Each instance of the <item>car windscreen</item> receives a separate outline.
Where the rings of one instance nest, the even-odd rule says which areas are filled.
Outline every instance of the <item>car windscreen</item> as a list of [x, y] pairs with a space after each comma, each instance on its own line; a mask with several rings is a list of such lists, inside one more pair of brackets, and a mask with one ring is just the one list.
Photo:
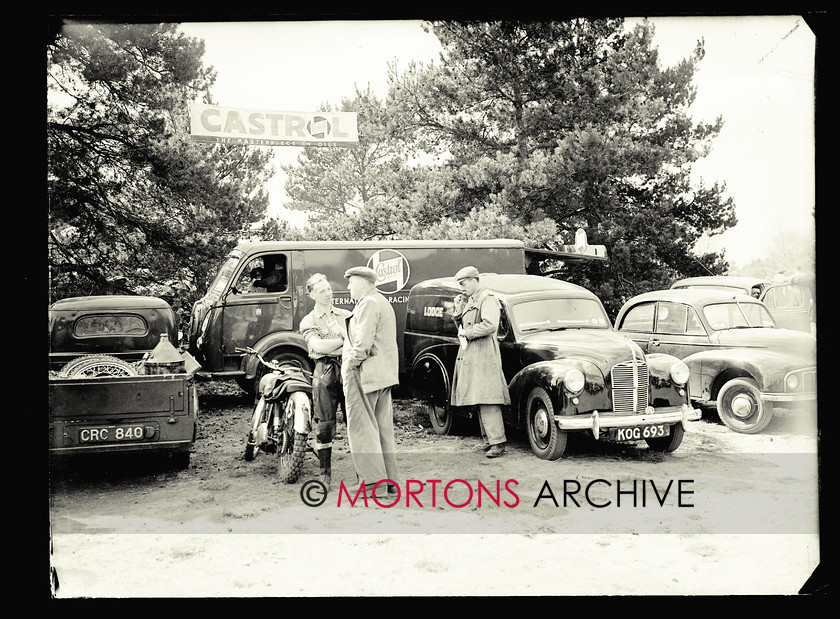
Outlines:
[[580, 298], [556, 298], [534, 300], [517, 303], [510, 308], [511, 322], [520, 332], [530, 332], [546, 330], [557, 330], [573, 328], [598, 328], [607, 329], [611, 327], [609, 320], [603, 307], [598, 300]]
[[723, 330], [737, 328], [751, 328], [776, 327], [775, 323], [769, 311], [760, 303], [747, 303], [730, 302], [705, 305], [703, 312], [710, 326], [716, 330]]

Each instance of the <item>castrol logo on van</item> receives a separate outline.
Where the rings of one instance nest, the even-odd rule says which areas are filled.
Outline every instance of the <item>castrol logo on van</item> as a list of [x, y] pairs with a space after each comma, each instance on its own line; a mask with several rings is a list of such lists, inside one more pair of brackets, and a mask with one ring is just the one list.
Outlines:
[[393, 293], [402, 290], [407, 284], [410, 273], [410, 266], [408, 261], [402, 253], [388, 248], [375, 252], [368, 261], [367, 266], [375, 271], [377, 275], [376, 288], [383, 293]]

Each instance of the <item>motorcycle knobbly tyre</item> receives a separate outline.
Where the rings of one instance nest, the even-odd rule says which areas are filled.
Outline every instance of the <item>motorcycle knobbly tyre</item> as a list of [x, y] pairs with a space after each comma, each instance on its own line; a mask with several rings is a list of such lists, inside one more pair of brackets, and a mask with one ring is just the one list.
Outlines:
[[248, 434], [244, 455], [244, 460], [249, 461], [253, 461], [259, 452], [257, 444], [257, 429], [259, 424], [266, 421], [264, 418], [265, 404], [264, 400], [260, 399], [255, 405], [251, 420], [251, 429]]
[[255, 459], [257, 452], [257, 448], [256, 443], [253, 436], [253, 432], [249, 432], [247, 439], [244, 455], [244, 459], [247, 461], [252, 461]]
[[280, 461], [279, 472], [279, 476], [281, 481], [288, 484], [296, 483], [302, 471], [304, 461], [304, 457], [307, 447], [307, 435], [290, 429], [283, 444], [279, 450], [279, 457]]

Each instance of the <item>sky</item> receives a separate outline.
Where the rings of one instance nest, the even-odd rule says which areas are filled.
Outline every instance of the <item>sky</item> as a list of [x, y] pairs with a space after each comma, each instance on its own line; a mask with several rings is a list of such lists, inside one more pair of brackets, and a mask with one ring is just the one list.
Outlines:
[[[709, 185], [722, 181], [735, 202], [738, 225], [724, 234], [701, 242], [700, 251], [724, 249], [733, 268], [767, 255], [783, 238], [814, 237], [815, 178], [814, 83], [815, 37], [802, 16], [764, 16], [695, 16], [650, 18], [656, 29], [654, 41], [662, 66], [670, 66], [689, 56], [700, 38], [704, 40], [706, 54], [694, 78], [699, 91], [690, 112], [697, 121], [711, 121], [721, 115], [726, 122], [709, 156], [694, 165], [693, 179]], [[212, 92], [217, 105], [276, 111], [317, 111], [322, 103], [338, 105], [343, 97], [353, 98], [356, 88], [369, 88], [383, 100], [387, 92], [387, 63], [395, 60], [401, 72], [412, 61], [437, 63], [440, 46], [436, 38], [422, 29], [420, 21], [352, 21], [194, 22], [181, 24], [184, 33], [205, 40], [204, 64], [213, 66], [219, 74]], [[301, 217], [282, 208], [284, 176], [278, 166], [295, 162], [299, 147], [271, 147], [278, 173], [268, 186], [271, 199], [270, 213], [300, 225]]]

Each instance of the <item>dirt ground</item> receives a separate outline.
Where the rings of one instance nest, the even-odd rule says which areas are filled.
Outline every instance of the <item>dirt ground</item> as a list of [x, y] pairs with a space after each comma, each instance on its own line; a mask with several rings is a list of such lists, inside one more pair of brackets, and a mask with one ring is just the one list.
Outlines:
[[199, 432], [188, 470], [175, 471], [150, 458], [94, 458], [56, 463], [52, 468], [49, 509], [52, 538], [51, 566], [59, 576], [55, 598], [198, 597], [612, 595], [797, 595], [820, 562], [816, 410], [778, 411], [769, 427], [759, 435], [736, 434], [709, 415], [694, 423], [677, 452], [662, 455], [650, 451], [644, 443], [609, 443], [586, 434], [573, 434], [564, 457], [554, 462], [538, 460], [523, 435], [511, 431], [505, 456], [491, 460], [473, 450], [481, 442], [473, 425], [453, 437], [434, 434], [419, 402], [401, 398], [395, 402], [400, 498], [366, 505], [341, 491], [342, 480], [350, 490], [356, 479], [342, 421], [333, 452], [333, 488], [322, 506], [305, 505], [302, 489], [319, 474], [316, 456], [307, 453], [303, 477], [293, 485], [277, 480], [277, 457], [264, 454], [249, 463], [242, 458], [251, 406], [249, 398], [232, 383], [201, 383]]

